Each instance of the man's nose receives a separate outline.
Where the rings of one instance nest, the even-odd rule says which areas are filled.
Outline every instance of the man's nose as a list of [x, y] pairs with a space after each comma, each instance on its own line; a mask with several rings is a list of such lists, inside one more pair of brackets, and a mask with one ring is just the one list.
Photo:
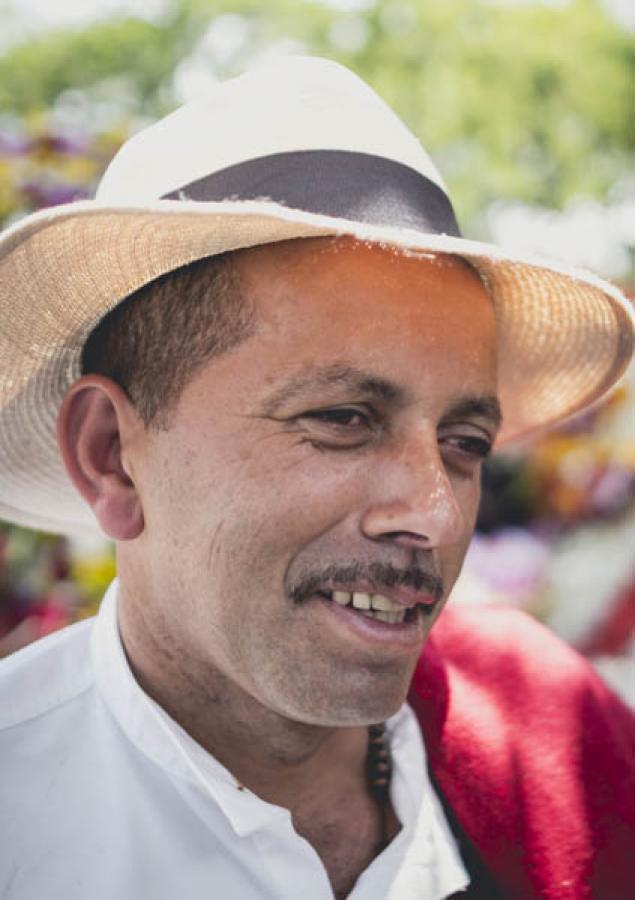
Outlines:
[[435, 549], [453, 544], [464, 535], [465, 519], [439, 450], [436, 434], [419, 434], [415, 437], [400, 441], [384, 451], [373, 476], [370, 499], [361, 521], [361, 529], [365, 536], [373, 540], [390, 541], [405, 547], [416, 549]]

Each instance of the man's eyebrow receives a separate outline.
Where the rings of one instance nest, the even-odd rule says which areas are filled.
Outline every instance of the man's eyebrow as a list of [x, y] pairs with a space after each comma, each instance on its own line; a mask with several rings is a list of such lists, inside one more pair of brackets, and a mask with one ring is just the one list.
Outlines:
[[500, 428], [503, 417], [500, 402], [497, 396], [492, 394], [462, 396], [447, 409], [443, 419], [445, 423], [465, 418], [478, 417], [489, 419], [496, 428]]
[[333, 387], [343, 387], [356, 392], [363, 396], [381, 399], [387, 402], [399, 401], [405, 395], [402, 389], [390, 381], [354, 367], [335, 364], [330, 366], [319, 368], [311, 367], [293, 375], [269, 395], [265, 398], [264, 410], [265, 414], [271, 415], [283, 404], [295, 399], [310, 391], [317, 389]]
[[[272, 415], [283, 404], [294, 400], [313, 390], [334, 387], [342, 387], [356, 392], [361, 396], [381, 399], [386, 402], [399, 403], [405, 399], [405, 391], [393, 382], [369, 372], [350, 366], [337, 364], [319, 368], [311, 366], [289, 377], [270, 394], [265, 398], [264, 415]], [[502, 416], [500, 403], [496, 395], [490, 394], [462, 396], [450, 405], [443, 418], [446, 422], [468, 417], [478, 417], [489, 419], [496, 428], [500, 427]]]

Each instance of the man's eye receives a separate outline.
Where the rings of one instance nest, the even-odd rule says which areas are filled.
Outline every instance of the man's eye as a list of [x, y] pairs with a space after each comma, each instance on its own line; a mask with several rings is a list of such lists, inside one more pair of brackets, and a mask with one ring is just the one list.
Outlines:
[[492, 449], [492, 443], [488, 438], [471, 435], [458, 435], [445, 437], [441, 442], [446, 446], [457, 449], [463, 454], [481, 459], [485, 459], [490, 453]]
[[345, 407], [311, 411], [303, 414], [303, 418], [308, 418], [329, 424], [351, 428], [360, 427], [365, 427], [370, 425], [369, 417], [358, 409]]

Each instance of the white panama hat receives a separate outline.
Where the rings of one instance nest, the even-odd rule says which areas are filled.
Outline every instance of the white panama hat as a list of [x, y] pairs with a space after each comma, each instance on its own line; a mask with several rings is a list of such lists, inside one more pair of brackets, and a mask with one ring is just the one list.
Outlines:
[[0, 235], [0, 518], [47, 531], [79, 534], [98, 530], [91, 511], [72, 486], [62, 466], [55, 440], [55, 419], [65, 391], [80, 374], [81, 351], [87, 337], [106, 312], [141, 285], [188, 262], [225, 251], [295, 238], [342, 234], [411, 251], [452, 253], [467, 259], [478, 270], [496, 307], [500, 346], [500, 392], [504, 421], [500, 444], [564, 419], [605, 394], [625, 370], [633, 348], [633, 317], [620, 291], [587, 273], [462, 239], [442, 180], [416, 138], [373, 91], [346, 68], [318, 58], [286, 57], [219, 85], [133, 137], [121, 148], [103, 177], [95, 200], [63, 205], [28, 216]]

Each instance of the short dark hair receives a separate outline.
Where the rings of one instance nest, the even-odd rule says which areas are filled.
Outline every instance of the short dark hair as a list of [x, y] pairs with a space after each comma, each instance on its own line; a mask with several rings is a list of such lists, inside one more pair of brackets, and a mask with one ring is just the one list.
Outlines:
[[199, 260], [167, 273], [142, 286], [107, 313], [90, 334], [83, 349], [81, 364], [82, 374], [100, 374], [113, 380], [125, 390], [146, 427], [163, 428], [168, 426], [170, 413], [187, 383], [201, 366], [211, 358], [229, 350], [253, 333], [255, 314], [253, 305], [242, 291], [234, 262], [234, 251]]

